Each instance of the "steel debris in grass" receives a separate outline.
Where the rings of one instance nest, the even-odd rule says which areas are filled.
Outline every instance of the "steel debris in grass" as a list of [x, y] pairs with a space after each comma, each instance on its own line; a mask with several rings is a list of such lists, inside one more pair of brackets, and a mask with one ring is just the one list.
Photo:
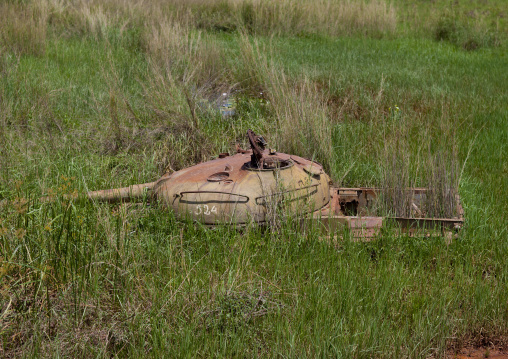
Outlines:
[[391, 222], [399, 227], [402, 233], [411, 236], [422, 236], [445, 235], [448, 239], [455, 234], [462, 228], [464, 221], [464, 212], [460, 202], [459, 194], [455, 194], [455, 215], [449, 218], [426, 217], [425, 203], [430, 189], [422, 188], [407, 188], [405, 196], [410, 199], [411, 216], [386, 215], [382, 216], [377, 214], [381, 211], [387, 211], [383, 207], [382, 200], [387, 190], [379, 188], [350, 188], [330, 187], [330, 203], [312, 216], [312, 220], [328, 232], [334, 232], [346, 226], [351, 232], [353, 238], [364, 239], [368, 240], [376, 237], [385, 223]]

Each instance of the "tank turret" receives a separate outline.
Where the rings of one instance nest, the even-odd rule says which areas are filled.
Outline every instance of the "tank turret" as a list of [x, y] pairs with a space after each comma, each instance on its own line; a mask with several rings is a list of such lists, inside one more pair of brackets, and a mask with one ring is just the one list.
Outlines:
[[219, 158], [165, 175], [155, 182], [116, 189], [88, 192], [87, 197], [91, 199], [113, 202], [138, 200], [147, 195], [173, 210], [178, 218], [191, 218], [207, 225], [222, 223], [229, 223], [243, 225], [252, 221], [260, 223], [266, 222], [270, 212], [279, 207], [296, 214], [306, 214], [321, 210], [330, 203], [330, 179], [319, 163], [298, 156], [281, 153], [267, 148], [267, 142], [251, 130], [247, 132], [251, 149], [245, 150], [239, 149], [236, 155], [220, 154]]

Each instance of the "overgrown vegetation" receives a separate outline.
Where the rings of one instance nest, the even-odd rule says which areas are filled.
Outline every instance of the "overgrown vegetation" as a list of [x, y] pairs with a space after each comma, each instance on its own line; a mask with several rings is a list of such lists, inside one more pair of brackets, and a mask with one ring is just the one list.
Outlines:
[[[473, 5], [469, 2], [385, 2], [381, 0], [265, 1], [82, 1], [64, 2], [51, 0], [0, 3], [0, 288], [0, 355], [7, 357], [267, 356], [310, 357], [439, 357], [466, 344], [483, 345], [506, 343], [508, 323], [507, 242], [508, 100], [505, 9], [497, 2]], [[452, 245], [443, 238], [400, 238], [388, 227], [375, 243], [357, 243], [349, 240], [331, 241], [310, 228], [299, 229], [274, 206], [272, 221], [277, 230], [220, 228], [208, 229], [192, 222], [177, 222], [172, 214], [152, 204], [135, 207], [72, 203], [63, 195], [153, 181], [167, 171], [177, 170], [245, 145], [245, 133], [250, 128], [261, 134], [277, 149], [321, 161], [337, 186], [381, 186], [389, 189], [383, 211], [406, 216], [410, 209], [402, 194], [406, 186], [430, 187], [428, 215], [450, 216], [455, 191], [459, 190], [466, 212], [466, 226]], [[236, 116], [224, 118], [217, 107], [224, 93], [236, 99]], [[60, 200], [41, 204], [39, 197], [52, 194]]]

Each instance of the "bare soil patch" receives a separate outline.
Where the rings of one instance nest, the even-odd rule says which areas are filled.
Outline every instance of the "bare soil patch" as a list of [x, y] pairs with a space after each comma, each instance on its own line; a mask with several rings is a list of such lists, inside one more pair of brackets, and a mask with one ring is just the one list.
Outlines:
[[454, 359], [486, 358], [493, 359], [508, 359], [508, 350], [505, 348], [498, 348], [494, 347], [492, 348], [488, 347], [478, 348], [468, 347], [470, 348], [464, 348], [456, 352], [450, 352], [447, 356], [447, 358]]

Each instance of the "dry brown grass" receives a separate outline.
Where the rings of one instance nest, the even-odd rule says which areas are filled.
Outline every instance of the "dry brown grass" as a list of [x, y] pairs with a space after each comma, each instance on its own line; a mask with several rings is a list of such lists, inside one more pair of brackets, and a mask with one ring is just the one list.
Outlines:
[[[211, 151], [203, 133], [201, 120], [218, 115], [208, 105], [208, 99], [216, 93], [221, 92], [233, 82], [226, 73], [227, 67], [225, 57], [212, 41], [204, 41], [202, 32], [194, 31], [189, 25], [178, 21], [172, 18], [167, 18], [159, 23], [151, 25], [146, 29], [144, 41], [147, 47], [149, 62], [149, 78], [144, 85], [146, 102], [160, 125], [168, 129], [169, 135], [164, 143], [158, 146], [157, 159], [165, 169], [178, 169], [190, 164], [205, 160]], [[181, 148], [183, 143], [187, 148]]]
[[320, 162], [325, 162], [326, 166], [334, 159], [329, 155], [333, 153], [332, 144], [332, 132], [333, 122], [326, 104], [325, 95], [319, 91], [315, 83], [307, 77], [302, 78], [299, 82], [295, 83], [287, 78], [282, 70], [277, 73], [272, 67], [268, 92], [276, 119], [279, 136], [278, 141], [278, 147], [289, 153], [296, 153], [309, 156], [308, 150], [313, 151], [313, 157]]
[[44, 54], [46, 46], [46, 35], [48, 15], [48, 7], [46, 3], [42, 2], [34, 4], [14, 3], [4, 2], [0, 4], [0, 51], [9, 51], [18, 54], [25, 54], [40, 55]]
[[322, 34], [332, 36], [360, 34], [374, 36], [392, 33], [396, 30], [397, 17], [395, 7], [383, 0], [320, 0], [316, 1], [306, 0], [302, 1], [292, 0], [194, 0], [190, 1], [174, 0], [170, 2], [160, 1], [147, 2], [142, 0], [132, 1], [117, 0], [97, 1], [86, 1], [80, 0], [67, 4], [57, 0], [46, 0], [44, 6], [50, 9], [53, 22], [59, 22], [67, 28], [72, 27], [72, 31], [87, 32], [95, 36], [103, 36], [112, 25], [127, 28], [131, 24], [143, 25], [141, 24], [155, 25], [171, 17], [185, 25], [203, 29], [225, 31], [244, 30], [250, 33], [269, 35], [289, 35]]
[[313, 1], [273, 0], [271, 1], [233, 1], [235, 13], [240, 15], [240, 23], [247, 29], [257, 33], [282, 35], [283, 34], [304, 34], [308, 33], [319, 34], [325, 34], [333, 36], [357, 34], [376, 35], [393, 32], [396, 26], [396, 18], [395, 9], [382, 0], [364, 1], [355, 1], [347, 0], [343, 1], [325, 0]]
[[[299, 1], [291, 0], [245, 1], [231, 0], [226, 2], [214, 1], [200, 1], [200, 6], [215, 6], [215, 13], [208, 22], [201, 20], [204, 24], [220, 28], [222, 19], [223, 28], [226, 29], [236, 25], [250, 32], [261, 34], [289, 35], [310, 34], [324, 34], [333, 36], [342, 35], [360, 34], [377, 35], [394, 31], [396, 26], [396, 16], [395, 9], [382, 0], [365, 1], [339, 0]], [[228, 15], [234, 20], [233, 24], [225, 22]]]
[[170, 72], [180, 80], [188, 82], [193, 81], [198, 87], [209, 86], [219, 86], [223, 83], [232, 81], [227, 75], [226, 56], [215, 42], [200, 31], [195, 31], [187, 20], [170, 16], [156, 23], [150, 24], [145, 27], [143, 42], [146, 48], [152, 68], [161, 69]]

